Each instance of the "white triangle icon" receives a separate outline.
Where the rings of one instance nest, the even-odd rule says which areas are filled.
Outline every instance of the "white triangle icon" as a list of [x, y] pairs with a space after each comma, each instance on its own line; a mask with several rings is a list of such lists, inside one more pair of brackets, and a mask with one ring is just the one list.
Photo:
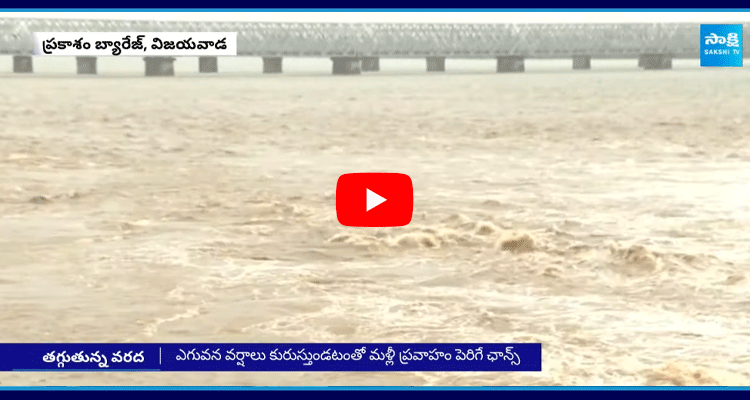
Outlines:
[[366, 211], [370, 211], [370, 210], [386, 201], [386, 199], [368, 189], [366, 189]]

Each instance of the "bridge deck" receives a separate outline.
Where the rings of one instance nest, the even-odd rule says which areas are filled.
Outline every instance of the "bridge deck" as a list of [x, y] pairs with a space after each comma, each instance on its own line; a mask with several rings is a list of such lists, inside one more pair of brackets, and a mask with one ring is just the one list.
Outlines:
[[[200, 32], [238, 32], [238, 55], [249, 56], [305, 57], [366, 56], [394, 58], [409, 58], [434, 56], [456, 58], [488, 58], [507, 55], [516, 55], [528, 58], [569, 58], [576, 55], [585, 55], [595, 58], [634, 58], [647, 53], [668, 54], [675, 58], [698, 58], [700, 45], [700, 24], [655, 23], [651, 24], [415, 24], [378, 23], [368, 24], [213, 22], [174, 22], [152, 21], [11, 19], [0, 19], [0, 54], [32, 54], [33, 48], [31, 33], [36, 32]], [[750, 41], [744, 41], [744, 55], [750, 50]], [[748, 31], [750, 23], [744, 23], [744, 30]]]

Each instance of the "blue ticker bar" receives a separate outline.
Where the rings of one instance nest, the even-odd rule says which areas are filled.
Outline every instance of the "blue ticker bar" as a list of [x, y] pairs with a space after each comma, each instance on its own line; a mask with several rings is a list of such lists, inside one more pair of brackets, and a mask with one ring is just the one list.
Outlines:
[[541, 371], [542, 347], [539, 343], [473, 344], [402, 344], [380, 343], [353, 344], [349, 343], [314, 344], [304, 343], [258, 344], [204, 343], [178, 344], [132, 344], [97, 344], [91, 343], [69, 344], [0, 344], [0, 371], [66, 371], [70, 372], [109, 371], [304, 371], [482, 371]]

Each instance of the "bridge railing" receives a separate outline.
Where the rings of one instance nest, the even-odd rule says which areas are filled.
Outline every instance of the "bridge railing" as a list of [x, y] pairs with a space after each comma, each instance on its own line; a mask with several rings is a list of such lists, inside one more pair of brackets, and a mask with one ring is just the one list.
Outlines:
[[522, 55], [528, 57], [554, 58], [580, 54], [595, 56], [606, 56], [637, 55], [646, 52], [658, 52], [678, 54], [693, 54], [697, 57], [699, 49], [699, 26], [629, 25], [546, 25], [516, 25], [494, 26], [472, 25], [432, 26], [405, 32], [391, 28], [374, 31], [362, 51], [376, 55], [405, 55], [418, 54], [460, 56]]
[[[418, 23], [406, 24], [386, 23], [364, 24], [306, 23], [192, 22], [156, 21], [83, 20], [0, 19], [0, 53], [31, 53], [33, 49], [31, 34], [35, 32], [61, 32], [70, 31], [93, 32], [206, 32], [238, 32], [238, 55], [265, 56], [357, 56], [412, 57], [438, 56], [475, 58], [508, 55], [519, 55], [531, 58], [560, 58], [578, 55], [606, 58], [634, 57], [644, 53], [670, 54], [677, 57], [698, 57], [700, 45], [700, 24], [694, 24], [426, 24]], [[744, 40], [744, 52], [750, 51], [750, 40]], [[750, 26], [745, 23], [745, 33]]]

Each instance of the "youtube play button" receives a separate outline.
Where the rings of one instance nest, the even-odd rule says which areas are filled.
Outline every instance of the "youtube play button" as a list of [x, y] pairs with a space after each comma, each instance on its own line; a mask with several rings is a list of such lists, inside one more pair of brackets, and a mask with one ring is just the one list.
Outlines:
[[353, 227], [392, 227], [408, 225], [411, 221], [413, 210], [413, 188], [411, 179], [408, 175], [395, 173], [353, 173], [343, 175], [338, 179], [336, 191], [336, 209], [338, 220], [342, 225]]

